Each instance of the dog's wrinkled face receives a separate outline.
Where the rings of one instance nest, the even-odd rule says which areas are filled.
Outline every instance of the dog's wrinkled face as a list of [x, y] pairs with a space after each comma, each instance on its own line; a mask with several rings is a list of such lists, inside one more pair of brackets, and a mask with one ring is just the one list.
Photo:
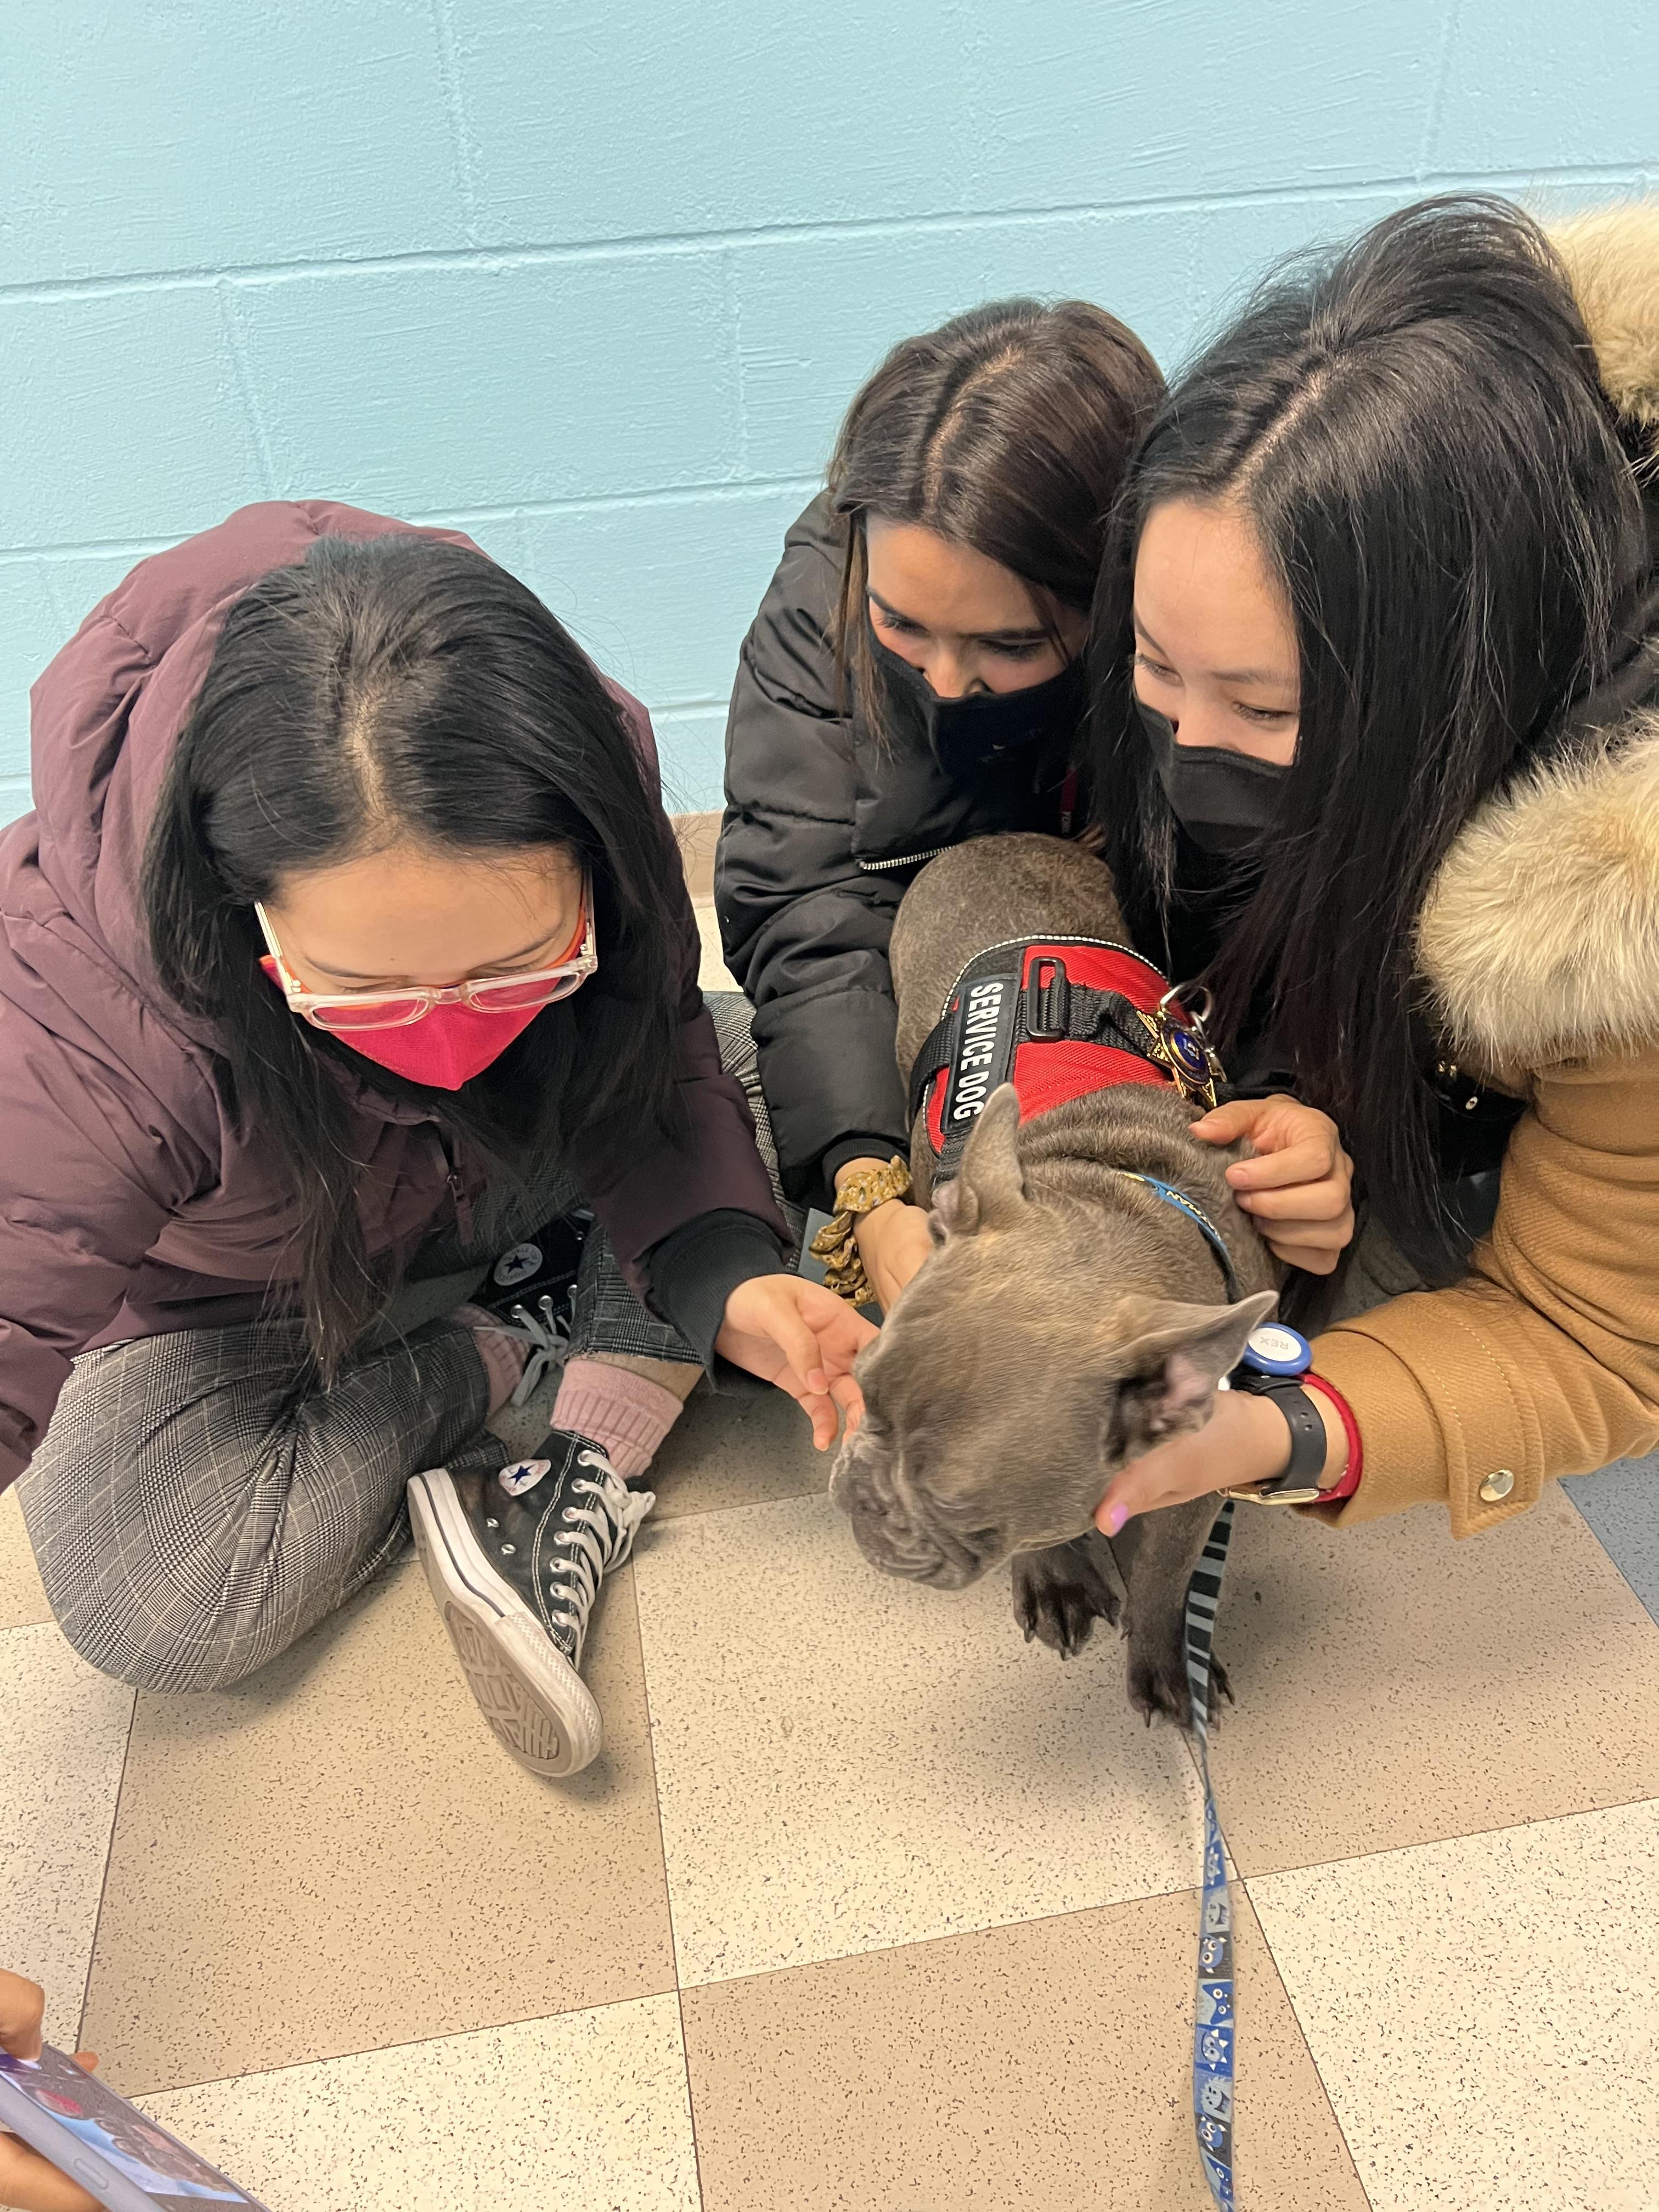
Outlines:
[[1026, 1196], [1014, 1144], [1018, 1103], [1006, 1086], [987, 1104], [966, 1149], [958, 1179], [937, 1194], [933, 1220], [938, 1247], [857, 1364], [866, 1418], [842, 1445], [830, 1486], [868, 1560], [883, 1571], [945, 1588], [962, 1588], [1014, 1553], [1064, 1541], [1084, 1532], [1117, 1468], [1164, 1438], [1203, 1425], [1212, 1408], [1215, 1389], [1274, 1299], [1264, 1291], [1232, 1306], [1182, 1304], [1113, 1287], [1146, 1278], [1132, 1224], [1103, 1226], [1100, 1212], [1070, 1200], [1037, 1203]]

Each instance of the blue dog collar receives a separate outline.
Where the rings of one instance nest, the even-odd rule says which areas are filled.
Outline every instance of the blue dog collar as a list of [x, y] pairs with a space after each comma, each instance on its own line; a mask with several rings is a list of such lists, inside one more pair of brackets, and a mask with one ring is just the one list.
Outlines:
[[1222, 1271], [1228, 1303], [1237, 1303], [1239, 1291], [1231, 1255], [1219, 1231], [1198, 1205], [1183, 1193], [1158, 1178], [1134, 1170], [1117, 1170], [1119, 1173], [1145, 1186], [1161, 1200], [1176, 1208], [1200, 1231], [1208, 1243]]

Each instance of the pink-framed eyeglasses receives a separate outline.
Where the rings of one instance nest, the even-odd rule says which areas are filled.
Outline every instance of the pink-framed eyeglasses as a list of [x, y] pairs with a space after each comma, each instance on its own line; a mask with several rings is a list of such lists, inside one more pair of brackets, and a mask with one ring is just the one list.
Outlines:
[[410, 1025], [441, 1006], [461, 1005], [483, 1014], [521, 1012], [552, 1004], [574, 994], [598, 969], [591, 876], [583, 875], [580, 915], [572, 951], [551, 967], [510, 975], [476, 977], [450, 988], [410, 986], [400, 989], [322, 994], [307, 990], [293, 977], [263, 904], [256, 902], [253, 908], [290, 1011], [319, 1029], [337, 1034]]

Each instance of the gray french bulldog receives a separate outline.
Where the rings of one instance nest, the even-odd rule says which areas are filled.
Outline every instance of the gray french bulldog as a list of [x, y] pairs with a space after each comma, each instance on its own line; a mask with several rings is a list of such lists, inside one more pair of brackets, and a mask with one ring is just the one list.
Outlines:
[[[1255, 1228], [1234, 1202], [1224, 1170], [1244, 1149], [1209, 1146], [1189, 1133], [1200, 1111], [1171, 1085], [1127, 1085], [1084, 1096], [1021, 1122], [1016, 1091], [1006, 1084], [993, 1092], [971, 1130], [956, 1179], [932, 1189], [933, 1159], [921, 1114], [912, 1131], [911, 1170], [918, 1202], [930, 1203], [934, 1249], [856, 1364], [866, 1416], [842, 1443], [830, 1486], [868, 1560], [885, 1572], [957, 1589], [1011, 1557], [1016, 1620], [1065, 1657], [1083, 1648], [1097, 1616], [1115, 1622], [1119, 1607], [1092, 1516], [1116, 1469], [1155, 1443], [1208, 1420], [1218, 1387], [1275, 1300], [1275, 1267]], [[1107, 868], [1073, 843], [1019, 833], [978, 839], [951, 849], [921, 870], [902, 902], [891, 943], [900, 1074], [909, 1070], [966, 963], [1002, 941], [1076, 935], [1128, 942]], [[1129, 1697], [1138, 1711], [1190, 1723], [1182, 1632], [1185, 1589], [1218, 1508], [1207, 1497], [1132, 1521], [1112, 1545], [1126, 1587]], [[1242, 1297], [1228, 1304], [1218, 1261], [1197, 1224], [1119, 1169], [1153, 1175], [1194, 1200], [1224, 1239]]]

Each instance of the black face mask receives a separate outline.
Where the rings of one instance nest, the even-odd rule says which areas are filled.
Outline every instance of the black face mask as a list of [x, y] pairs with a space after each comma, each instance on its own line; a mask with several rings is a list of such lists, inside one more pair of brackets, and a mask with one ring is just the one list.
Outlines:
[[954, 780], [967, 781], [1001, 760], [1040, 750], [1051, 740], [1069, 737], [1075, 727], [1083, 703], [1084, 670], [1079, 655], [1051, 678], [1023, 689], [1004, 693], [984, 692], [943, 699], [933, 693], [924, 673], [870, 633], [871, 642], [886, 684], [918, 712], [939, 768]]
[[1136, 699], [1136, 708], [1149, 741], [1157, 773], [1171, 810], [1194, 842], [1210, 853], [1229, 853], [1250, 844], [1274, 823], [1290, 766], [1262, 761], [1225, 748], [1180, 745], [1168, 718]]

